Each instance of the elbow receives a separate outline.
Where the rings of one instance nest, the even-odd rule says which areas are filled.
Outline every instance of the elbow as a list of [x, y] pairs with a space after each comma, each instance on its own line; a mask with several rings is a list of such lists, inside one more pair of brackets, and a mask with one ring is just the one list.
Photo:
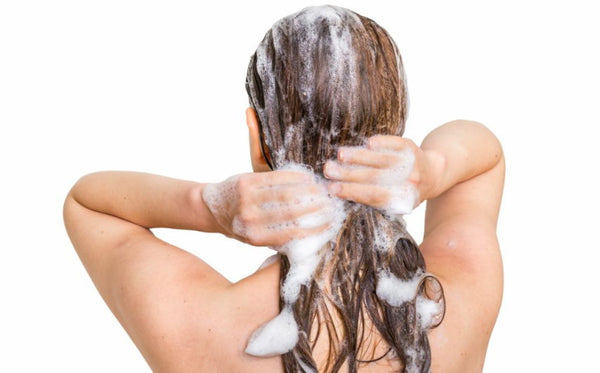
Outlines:
[[502, 145], [499, 139], [493, 131], [487, 126], [481, 122], [464, 119], [457, 119], [445, 124], [454, 127], [458, 127], [463, 134], [467, 135], [467, 134], [476, 136], [480, 145], [484, 146], [487, 151], [492, 157], [495, 165], [503, 161], [504, 155]]
[[63, 221], [65, 225], [67, 232], [69, 232], [70, 222], [77, 218], [74, 216], [77, 215], [78, 208], [77, 207], [82, 205], [79, 199], [81, 192], [82, 188], [84, 188], [87, 181], [93, 174], [86, 174], [77, 180], [69, 190], [64, 200], [63, 205], [62, 211], [63, 215]]

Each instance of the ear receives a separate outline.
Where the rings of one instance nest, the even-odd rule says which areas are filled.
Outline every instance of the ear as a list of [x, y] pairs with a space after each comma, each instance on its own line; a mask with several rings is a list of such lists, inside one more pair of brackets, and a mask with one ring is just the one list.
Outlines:
[[253, 108], [250, 107], [246, 109], [246, 120], [249, 132], [250, 152], [251, 161], [254, 172], [262, 172], [271, 171], [263, 154], [261, 150], [261, 144], [260, 133], [257, 114]]

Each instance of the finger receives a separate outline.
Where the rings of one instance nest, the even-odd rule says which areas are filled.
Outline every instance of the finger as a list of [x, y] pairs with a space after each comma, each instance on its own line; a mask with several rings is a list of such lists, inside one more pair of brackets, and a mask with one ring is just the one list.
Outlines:
[[304, 228], [298, 227], [289, 229], [282, 232], [288, 239], [279, 245], [288, 242], [291, 240], [296, 240], [301, 239], [319, 234], [330, 228], [332, 225], [330, 221], [326, 223], [315, 227], [309, 228]]
[[386, 151], [399, 151], [410, 147], [408, 140], [398, 136], [388, 135], [377, 135], [369, 138], [367, 142], [367, 147], [372, 150]]
[[288, 226], [277, 226], [279, 227], [264, 226], [260, 228], [251, 229], [246, 232], [246, 240], [250, 243], [257, 246], [281, 246], [290, 241], [296, 239], [300, 239], [312, 235], [318, 234], [329, 228], [331, 224], [324, 224], [320, 226], [312, 228], [302, 228], [290, 225]]
[[333, 161], [327, 161], [324, 168], [324, 174], [328, 179], [356, 183], [373, 183], [381, 177], [382, 171], [376, 168], [359, 166], [346, 166]]
[[300, 221], [303, 217], [315, 214], [323, 214], [331, 209], [331, 203], [325, 202], [319, 204], [278, 205], [272, 204], [262, 208], [261, 215], [257, 220], [258, 223], [266, 224], [273, 223], [283, 222]]
[[273, 208], [284, 207], [290, 205], [312, 205], [324, 203], [327, 197], [327, 189], [322, 185], [314, 183], [306, 183], [304, 184], [296, 184], [280, 185], [269, 188], [262, 188], [255, 191], [256, 204], [262, 207], [267, 207], [272, 204]]
[[[314, 177], [311, 173], [307, 172], [297, 171], [273, 171], [264, 174], [261, 187], [269, 188], [271, 187], [292, 184], [314, 183], [315, 181]], [[257, 173], [255, 177], [262, 177], [261, 173]]]
[[397, 155], [392, 153], [375, 151], [373, 150], [360, 147], [341, 147], [338, 151], [338, 160], [342, 163], [347, 164], [367, 166], [377, 168], [390, 168], [395, 166], [399, 161]]
[[391, 196], [389, 188], [386, 188], [370, 184], [336, 182], [330, 184], [329, 187], [330, 192], [339, 198], [348, 200], [378, 208], [385, 208], [388, 204]]

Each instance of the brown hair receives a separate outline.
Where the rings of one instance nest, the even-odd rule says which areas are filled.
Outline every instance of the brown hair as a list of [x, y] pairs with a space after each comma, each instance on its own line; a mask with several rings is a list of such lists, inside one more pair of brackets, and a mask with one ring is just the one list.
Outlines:
[[[316, 174], [321, 175], [325, 161], [336, 157], [339, 146], [362, 145], [365, 139], [376, 134], [402, 135], [407, 114], [408, 100], [402, 61], [396, 45], [387, 32], [373, 21], [343, 8], [327, 6], [308, 8], [280, 20], [268, 31], [250, 61], [246, 83], [251, 106], [256, 110], [260, 122], [262, 139], [268, 149], [268, 161], [274, 170], [291, 162], [310, 166]], [[424, 257], [401, 221], [380, 210], [348, 202], [349, 213], [335, 241], [328, 244], [328, 253], [315, 272], [314, 279], [302, 289], [293, 309], [300, 331], [297, 345], [283, 356], [285, 371], [291, 373], [317, 371], [317, 364], [311, 354], [324, 321], [330, 345], [326, 366], [320, 369], [326, 372], [336, 372], [346, 362], [350, 372], [356, 372], [361, 362], [377, 360], [374, 356], [367, 357], [367, 323], [371, 324], [374, 330], [403, 363], [403, 372], [429, 372], [431, 358], [426, 329], [439, 325], [443, 316], [443, 293], [438, 280], [425, 273]], [[402, 280], [423, 276], [414, 299], [394, 307], [377, 296], [378, 274], [382, 270]], [[418, 297], [432, 299], [442, 306], [442, 315], [429, 325], [422, 325], [417, 309]], [[291, 265], [284, 255], [281, 266], [281, 282], [285, 280]], [[384, 250], [376, 249], [377, 242], [388, 242]], [[336, 330], [332, 318], [339, 320], [342, 330]], [[318, 322], [316, 335], [311, 335], [314, 322]], [[324, 286], [316, 281], [327, 274]], [[331, 271], [325, 271], [326, 262]]]

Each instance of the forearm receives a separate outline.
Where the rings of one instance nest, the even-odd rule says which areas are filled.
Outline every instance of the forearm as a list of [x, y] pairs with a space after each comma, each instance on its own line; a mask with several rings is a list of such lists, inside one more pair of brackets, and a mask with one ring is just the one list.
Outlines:
[[203, 184], [169, 178], [161, 176], [142, 173], [126, 172], [100, 172], [84, 176], [78, 181], [72, 189], [68, 198], [72, 198], [77, 202], [87, 208], [95, 211], [115, 216], [147, 228], [161, 227], [215, 232], [219, 231], [218, 225], [202, 200], [202, 194]]
[[503, 157], [502, 149], [498, 140], [491, 131], [481, 124], [476, 122], [461, 120], [457, 120], [443, 125], [432, 131], [423, 141], [421, 148], [430, 160], [433, 184], [428, 199], [437, 197], [457, 184], [472, 178], [485, 172], [496, 166]]

